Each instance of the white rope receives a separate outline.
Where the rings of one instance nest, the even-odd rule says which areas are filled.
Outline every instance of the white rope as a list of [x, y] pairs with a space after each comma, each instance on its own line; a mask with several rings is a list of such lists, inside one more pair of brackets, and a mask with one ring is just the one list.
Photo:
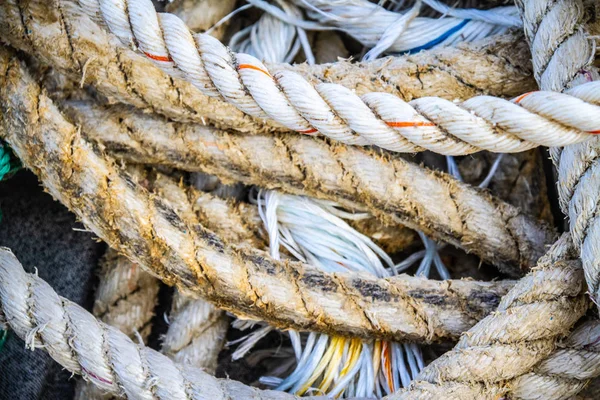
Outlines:
[[[520, 26], [520, 21], [516, 7], [501, 7], [491, 10], [468, 10], [454, 9], [434, 1], [425, 2], [426, 4], [443, 11], [448, 16], [444, 18], [429, 18], [421, 17], [415, 18], [402, 34], [397, 36], [396, 40], [388, 47], [388, 52], [397, 53], [412, 53], [438, 46], [453, 45], [460, 42], [478, 40], [492, 35], [506, 32], [507, 28], [513, 26]], [[335, 27], [347, 33], [368, 48], [375, 47], [385, 34], [403, 13], [389, 11], [366, 0], [341, 0], [337, 1], [309, 0], [296, 0], [297, 4], [307, 5], [309, 17], [319, 22], [322, 26]], [[264, 0], [247, 0], [255, 2]]]
[[[272, 376], [261, 378], [261, 383], [296, 394], [326, 394], [331, 397], [341, 395], [345, 397], [381, 397], [408, 385], [424, 365], [419, 346], [379, 341], [363, 342], [315, 333], [300, 336], [299, 332], [289, 331], [297, 363], [295, 368], [285, 379]], [[272, 191], [261, 191], [250, 200], [258, 206], [259, 212], [269, 236], [271, 256], [281, 258], [279, 250], [281, 245], [297, 259], [319, 267], [328, 272], [352, 271], [371, 274], [381, 278], [389, 276], [394, 267], [392, 260], [367, 237], [357, 232], [341, 219], [327, 211], [332, 208], [345, 215], [334, 203], [317, 201], [304, 197], [287, 195]], [[238, 351], [246, 352], [269, 331], [269, 327], [263, 327], [251, 334]]]
[[[268, 13], [264, 13], [257, 22], [239, 31], [231, 37], [229, 44], [230, 48], [235, 51], [249, 54], [265, 62], [282, 62], [289, 63], [293, 61], [301, 47], [303, 49], [309, 64], [314, 64], [314, 57], [310, 48], [301, 37], [306, 35], [303, 28], [297, 27], [279, 19]], [[282, 11], [292, 18], [302, 18], [302, 13], [295, 5], [280, 1], [278, 3]]]
[[423, 98], [405, 102], [396, 96], [384, 93], [369, 93], [359, 97], [350, 90], [337, 84], [321, 83], [314, 86], [296, 73], [282, 70], [272, 75], [257, 58], [244, 54], [232, 54], [217, 40], [209, 35], [197, 34], [193, 36], [181, 20], [171, 14], [157, 14], [149, 0], [78, 0], [84, 10], [94, 17], [101, 16], [111, 30], [125, 45], [135, 45], [167, 73], [185, 78], [207, 95], [221, 98], [248, 114], [258, 118], [270, 118], [291, 130], [306, 134], [320, 133], [332, 139], [355, 145], [375, 145], [396, 152], [413, 152], [425, 149], [448, 155], [470, 154], [482, 149], [497, 152], [520, 152], [540, 145], [551, 146], [562, 146], [583, 141], [600, 129], [600, 108], [597, 102], [586, 102], [581, 92], [592, 93], [598, 91], [598, 83], [590, 83], [576, 92], [561, 93], [539, 92], [522, 96], [512, 101], [486, 96], [478, 96], [461, 103], [457, 103], [437, 98]]

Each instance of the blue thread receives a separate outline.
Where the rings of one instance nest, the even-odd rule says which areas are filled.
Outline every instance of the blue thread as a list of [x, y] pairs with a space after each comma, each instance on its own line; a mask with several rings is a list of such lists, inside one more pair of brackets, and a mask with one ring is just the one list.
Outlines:
[[470, 19], [466, 19], [454, 27], [450, 29], [438, 37], [427, 43], [421, 46], [403, 52], [403, 54], [413, 54], [423, 50], [431, 48], [437, 45], [445, 40], [450, 36], [463, 28], [467, 23], [471, 21]]

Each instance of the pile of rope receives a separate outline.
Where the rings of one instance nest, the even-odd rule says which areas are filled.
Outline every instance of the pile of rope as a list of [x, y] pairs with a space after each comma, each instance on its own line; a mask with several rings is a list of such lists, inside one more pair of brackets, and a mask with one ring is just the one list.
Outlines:
[[[494, 1], [449, 3], [441, 0], [390, 1], [346, 0], [175, 0], [166, 4], [149, 0], [5, 0], [0, 3], [0, 180], [11, 177], [22, 165], [36, 174], [46, 190], [109, 246], [98, 267], [99, 281], [91, 313], [59, 295], [36, 274], [28, 274], [8, 248], [0, 248], [0, 329], [0, 349], [10, 329], [31, 349], [42, 349], [67, 370], [82, 376], [75, 391], [78, 399], [134, 398], [187, 399], [223, 398], [284, 399], [297, 397], [416, 399], [569, 399], [600, 375], [600, 325], [594, 304], [600, 304], [599, 185], [600, 83], [596, 47], [600, 32], [600, 5], [588, 0], [516, 0], [514, 5]], [[262, 372], [244, 383], [213, 376], [229, 358]], [[148, 339], [164, 318], [167, 327], [155, 350]], [[177, 287], [165, 304], [164, 285]], [[568, 233], [558, 221], [568, 216]]]

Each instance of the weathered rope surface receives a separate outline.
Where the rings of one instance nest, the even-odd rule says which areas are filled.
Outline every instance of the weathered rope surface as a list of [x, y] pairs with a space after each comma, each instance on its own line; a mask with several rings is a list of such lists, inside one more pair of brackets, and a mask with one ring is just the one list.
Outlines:
[[154, 309], [157, 303], [157, 298], [159, 287], [158, 280], [144, 271], [140, 267], [119, 255], [113, 250], [109, 249], [101, 261], [101, 276], [95, 296], [93, 314], [102, 321], [120, 330], [128, 336], [133, 338], [138, 332], [145, 341], [151, 330], [151, 320], [154, 315]]
[[[26, 274], [10, 250], [0, 249], [0, 322], [8, 325], [33, 348], [42, 347], [58, 362], [70, 371], [80, 374], [99, 387], [116, 394], [124, 394], [132, 398], [153, 398], [153, 393], [164, 399], [190, 398], [195, 399], [218, 398], [299, 399], [284, 392], [261, 391], [234, 381], [220, 380], [189, 366], [173, 364], [171, 360], [148, 348], [135, 344], [123, 333], [97, 320], [81, 307], [57, 295], [45, 282], [35, 275]], [[507, 382], [498, 382], [485, 387], [475, 381], [444, 382], [443, 392], [435, 383], [416, 382], [411, 391], [392, 395], [389, 399], [407, 398], [426, 399], [432, 398], [457, 399], [486, 399], [512, 391], [513, 398], [532, 399], [564, 399], [585, 385], [585, 380], [600, 374], [599, 364], [600, 352], [598, 341], [600, 326], [597, 322], [586, 323], [576, 330], [552, 352], [542, 343], [550, 337], [557, 338], [545, 328], [560, 325], [559, 334], [566, 332], [564, 326], [577, 320], [574, 313], [583, 314], [585, 308], [584, 284], [581, 272], [572, 262], [564, 262], [548, 256], [548, 264], [524, 278], [503, 299], [500, 312], [483, 320], [474, 331], [504, 321], [500, 330], [491, 330], [488, 334], [464, 336], [458, 346], [484, 342], [494, 335], [502, 340], [491, 345], [495, 350], [503, 351], [503, 341], [517, 338], [523, 342], [529, 340], [530, 347], [520, 347], [518, 354], [508, 353], [520, 359], [537, 358], [537, 350], [547, 355], [533, 370]], [[529, 370], [501, 357], [503, 377]], [[474, 358], [479, 351], [484, 358], [476, 360], [483, 363], [489, 356], [485, 346], [462, 349], [461, 356]], [[537, 320], [543, 320], [543, 326], [523, 327], [523, 320], [518, 318], [528, 312], [538, 316]], [[482, 370], [476, 376], [489, 376], [489, 364], [481, 364]], [[549, 283], [555, 290], [546, 293], [539, 283]], [[466, 365], [454, 364], [461, 372]], [[560, 322], [552, 323], [554, 316], [559, 316]], [[512, 328], [510, 334], [501, 328]], [[490, 376], [497, 376], [497, 371], [492, 371]], [[453, 372], [442, 368], [441, 373]]]
[[382, 157], [378, 152], [295, 135], [274, 134], [252, 135], [231, 134], [203, 126], [170, 122], [159, 117], [135, 112], [129, 108], [115, 107], [106, 108], [86, 103], [69, 103], [65, 107], [76, 122], [83, 127], [86, 135], [114, 154], [132, 161], [150, 164], [165, 164], [186, 170], [197, 170], [216, 175], [223, 180], [233, 180], [270, 189], [280, 189], [289, 193], [336, 201], [350, 210], [362, 210], [366, 207], [373, 214], [392, 224], [400, 223], [423, 232], [431, 238], [448, 242], [472, 252], [497, 266], [506, 273], [518, 276], [531, 267], [544, 252], [544, 245], [552, 243], [557, 236], [543, 224], [534, 221], [515, 208], [448, 175], [433, 172], [399, 158]]
[[[578, 373], [577, 359], [566, 362], [571, 354], [586, 359], [590, 352], [576, 348], [578, 341], [575, 333], [572, 350], [554, 350], [558, 339], [566, 335], [576, 321], [584, 315], [589, 305], [585, 291], [585, 285], [580, 262], [572, 259], [570, 237], [564, 234], [533, 271], [517, 283], [502, 300], [496, 312], [486, 317], [463, 335], [453, 350], [443, 355], [426, 367], [408, 389], [392, 397], [396, 399], [485, 399], [500, 398], [508, 394], [515, 399], [564, 399], [564, 389], [572, 390], [572, 376]], [[575, 385], [580, 388], [585, 384], [579, 380]], [[592, 361], [598, 357], [594, 353]], [[562, 396], [555, 396], [562, 391]]]
[[[172, 119], [182, 121], [207, 122], [244, 132], [264, 132], [283, 128], [264, 120], [248, 117], [231, 105], [204, 95], [192, 85], [179, 79], [174, 79], [158, 68], [148, 59], [118, 45], [118, 40], [96, 24], [76, 5], [67, 1], [33, 0], [25, 4], [16, 0], [0, 1], [0, 37], [14, 47], [29, 53], [53, 67], [67, 74], [74, 80], [92, 84], [103, 94], [112, 100], [130, 104], [138, 108], [160, 113]], [[305, 66], [294, 67], [312, 80], [339, 81], [360, 95], [374, 90], [392, 93], [407, 101], [421, 96], [439, 96], [449, 100], [464, 99], [481, 94], [501, 96], [516, 96], [524, 90], [533, 90], [536, 84], [530, 76], [529, 52], [525, 43], [515, 46], [515, 34], [496, 39], [490, 39], [478, 44], [460, 46], [454, 49], [441, 49], [412, 56], [383, 59], [368, 63], [355, 64], [344, 62], [316, 67], [314, 71]], [[292, 67], [280, 65], [271, 67], [288, 69]]]
[[[154, 309], [156, 305], [159, 286], [158, 280], [124, 257], [119, 255], [113, 250], [109, 248], [100, 261], [100, 277], [99, 284], [96, 290], [93, 311], [93, 315], [101, 321], [119, 330], [134, 340], [141, 338], [145, 343], [151, 332], [152, 325], [151, 320], [154, 315]], [[90, 400], [111, 399], [115, 396], [88, 382], [81, 380], [76, 384], [74, 399], [79, 400]]]
[[[589, 36], [587, 21], [590, 17], [582, 1], [578, 0], [570, 2], [565, 1], [553, 2], [542, 0], [519, 2], [522, 12], [527, 34], [531, 44], [536, 77], [542, 89], [561, 91], [565, 90], [576, 91], [587, 85], [586, 81], [597, 80], [600, 76], [597, 68], [593, 66], [595, 47], [593, 40]], [[575, 245], [579, 249], [588, 285], [592, 296], [597, 304], [600, 299], [600, 251], [598, 245], [600, 238], [600, 220], [598, 216], [598, 175], [600, 148], [600, 143], [597, 138], [578, 145], [569, 146], [564, 149], [552, 149], [552, 154], [555, 162], [558, 166], [559, 180], [558, 188], [562, 210], [569, 217], [570, 229]], [[589, 94], [592, 101], [600, 101], [600, 90]], [[598, 8], [597, 2], [592, 2], [590, 6]]]
[[303, 263], [274, 261], [264, 253], [244, 246], [229, 245], [201, 225], [189, 224], [165, 201], [148, 193], [80, 137], [78, 129], [66, 120], [25, 71], [22, 64], [5, 49], [0, 49], [0, 93], [3, 124], [6, 138], [23, 162], [38, 175], [50, 193], [77, 214], [84, 224], [112, 247], [120, 250], [130, 259], [151, 270], [164, 281], [205, 298], [221, 308], [249, 318], [263, 320], [280, 329], [291, 328], [362, 337], [398, 340], [431, 340], [455, 336], [471, 326], [494, 308], [498, 297], [506, 293], [512, 282], [435, 281], [404, 276], [387, 279], [374, 279], [363, 275], [339, 273], [329, 274]]
[[550, 146], [562, 146], [580, 142], [590, 138], [589, 133], [600, 133], [600, 103], [586, 101], [590, 95], [600, 90], [600, 84], [586, 84], [578, 91], [559, 94], [549, 92], [527, 93], [512, 101], [488, 96], [475, 97], [461, 103], [456, 103], [438, 98], [419, 98], [406, 103], [398, 97], [387, 93], [371, 92], [359, 97], [349, 89], [337, 84], [323, 83], [313, 86], [299, 74], [284, 69], [272, 74], [263, 63], [249, 54], [233, 53], [215, 38], [205, 34], [192, 35], [183, 22], [171, 13], [156, 13], [151, 0], [79, 0], [82, 9], [96, 21], [103, 21], [113, 33], [127, 46], [132, 44], [164, 70], [174, 76], [183, 77], [206, 95], [226, 101], [248, 115], [257, 118], [271, 119], [290, 130], [309, 135], [320, 133], [334, 140], [355, 145], [374, 145], [396, 152], [412, 152], [428, 150], [447, 155], [469, 154], [482, 149], [497, 152], [517, 152], [541, 145]]
[[249, 398], [279, 400], [300, 398], [283, 392], [258, 390], [235, 381], [216, 378], [198, 368], [175, 363], [166, 356], [133, 341], [119, 330], [99, 321], [83, 308], [60, 296], [44, 281], [36, 275], [26, 273], [14, 255], [7, 248], [0, 248], [0, 320], [6, 324], [33, 349], [42, 347], [54, 359], [69, 371], [80, 375], [104, 391], [131, 399], [153, 399], [158, 398], [168, 400], [193, 399], [244, 399]]

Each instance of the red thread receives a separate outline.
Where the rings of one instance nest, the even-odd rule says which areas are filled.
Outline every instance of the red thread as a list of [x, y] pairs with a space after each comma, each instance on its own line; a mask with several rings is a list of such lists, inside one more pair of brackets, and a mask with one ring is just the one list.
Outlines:
[[99, 377], [93, 373], [82, 366], [82, 370], [95, 379], [102, 382], [107, 384], [112, 385], [112, 381]]
[[597, 134], [600, 134], [600, 130], [593, 130], [595, 131], [590, 131], [587, 133], [595, 135]]
[[318, 132], [317, 129], [313, 128], [310, 129], [302, 131], [298, 131], [299, 133], [304, 134], [310, 135], [311, 134]]

